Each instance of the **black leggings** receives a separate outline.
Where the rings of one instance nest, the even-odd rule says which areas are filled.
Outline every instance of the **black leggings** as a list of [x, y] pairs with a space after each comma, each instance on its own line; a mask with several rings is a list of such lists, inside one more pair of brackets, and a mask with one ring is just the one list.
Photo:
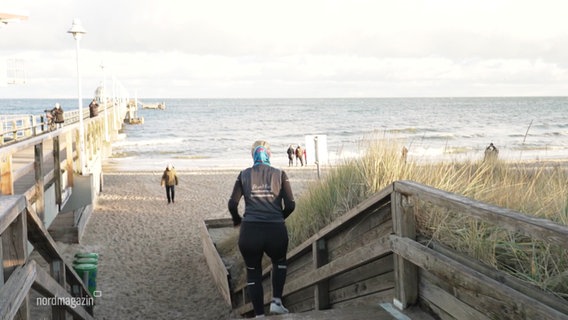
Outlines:
[[171, 201], [175, 201], [175, 185], [169, 186], [166, 185], [165, 190], [166, 188], [166, 192], [168, 203], [170, 203]]
[[238, 245], [246, 265], [247, 269], [247, 280], [248, 290], [256, 315], [260, 315], [264, 314], [264, 295], [262, 283], [262, 259], [264, 252], [269, 256], [272, 262], [272, 283], [273, 297], [282, 298], [283, 288], [286, 280], [287, 266], [286, 255], [288, 247], [288, 233], [284, 223], [243, 222], [241, 225]]

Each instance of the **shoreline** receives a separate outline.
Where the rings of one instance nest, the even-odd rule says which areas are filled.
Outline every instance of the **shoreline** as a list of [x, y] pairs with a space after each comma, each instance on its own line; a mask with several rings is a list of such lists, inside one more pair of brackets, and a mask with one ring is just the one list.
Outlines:
[[[127, 174], [146, 173], [161, 174], [165, 168], [165, 164], [163, 167], [135, 166], [129, 166], [115, 162], [109, 162], [106, 159], [103, 165], [103, 172], [106, 173], [129, 175]], [[212, 166], [180, 167], [176, 166], [176, 171], [180, 174], [190, 174], [231, 173], [238, 172], [252, 165], [250, 162], [248, 165], [240, 166]], [[516, 165], [526, 167], [568, 167], [568, 158], [557, 158], [559, 159], [525, 160], [513, 160], [503, 159], [497, 162], [506, 165]], [[317, 171], [317, 167], [313, 164], [302, 166], [280, 166], [276, 164], [275, 167], [285, 171]], [[435, 164], [468, 162], [459, 160], [453, 160], [449, 161], [433, 161], [413, 162], [417, 165], [430, 165]], [[320, 171], [324, 172], [342, 165], [342, 163], [337, 163], [320, 166]], [[482, 159], [470, 159], [471, 162], [482, 162]]]

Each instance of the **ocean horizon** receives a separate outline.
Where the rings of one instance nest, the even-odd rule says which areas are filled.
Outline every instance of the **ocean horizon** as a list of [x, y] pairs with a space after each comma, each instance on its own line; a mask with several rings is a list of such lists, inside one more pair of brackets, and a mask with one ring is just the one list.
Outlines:
[[[124, 126], [122, 139], [114, 142], [111, 162], [118, 166], [132, 170], [162, 170], [167, 163], [173, 163], [179, 171], [203, 168], [239, 168], [251, 165], [250, 146], [255, 140], [264, 139], [271, 144], [273, 165], [287, 168], [286, 150], [290, 144], [308, 146], [308, 164], [314, 165], [313, 139], [317, 136], [321, 147], [320, 165], [333, 165], [347, 159], [360, 156], [365, 152], [368, 140], [387, 140], [407, 148], [409, 161], [445, 161], [480, 160], [488, 144], [492, 142], [499, 148], [499, 158], [512, 161], [568, 160], [568, 97], [501, 97], [461, 98], [340, 98], [192, 99], [138, 99], [145, 103], [165, 102], [166, 110], [139, 109], [138, 116], [144, 118], [144, 124]], [[58, 101], [65, 110], [76, 109], [77, 99], [0, 99], [0, 116], [12, 114], [40, 114]], [[90, 99], [85, 99], [84, 106], [88, 105]]]

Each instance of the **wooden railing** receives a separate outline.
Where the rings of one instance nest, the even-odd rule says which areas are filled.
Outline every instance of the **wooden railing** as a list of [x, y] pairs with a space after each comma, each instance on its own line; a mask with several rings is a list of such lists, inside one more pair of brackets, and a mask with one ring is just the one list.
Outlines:
[[[65, 319], [68, 312], [76, 319], [93, 319], [94, 299], [75, 271], [64, 261], [53, 240], [34, 211], [33, 207], [28, 206], [24, 196], [6, 196], [0, 198], [1, 207], [0, 216], [0, 234], [1, 242], [0, 259], [3, 267], [0, 276], [0, 319], [30, 319], [30, 304], [29, 293], [32, 288], [44, 297], [55, 298], [57, 302], [51, 306], [52, 319]], [[45, 260], [49, 264], [50, 272], [46, 271], [31, 259], [27, 248], [28, 240]]]
[[[416, 215], [433, 207], [443, 208], [544, 242], [568, 251], [568, 227], [559, 225], [546, 220], [530, 217], [514, 211], [490, 205], [409, 181], [398, 181], [374, 195], [323, 229], [288, 254], [288, 275], [283, 297], [285, 305], [294, 313], [307, 311], [363, 305], [391, 304], [404, 312], [419, 306], [432, 315], [445, 319], [568, 319], [568, 304], [565, 300], [480, 263], [430, 239], [422, 239], [416, 228]], [[251, 315], [253, 310], [246, 291], [246, 281], [231, 284], [229, 301], [237, 314]], [[265, 303], [269, 303], [271, 298], [270, 281], [271, 266], [264, 270]], [[230, 218], [225, 225], [230, 228]], [[221, 277], [223, 272], [215, 271]]]

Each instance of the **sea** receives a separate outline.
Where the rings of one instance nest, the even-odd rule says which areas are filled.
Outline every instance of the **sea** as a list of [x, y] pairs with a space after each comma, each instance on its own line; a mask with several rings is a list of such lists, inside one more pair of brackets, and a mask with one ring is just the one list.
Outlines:
[[[271, 162], [274, 166], [288, 167], [286, 151], [289, 145], [307, 147], [307, 165], [315, 165], [316, 152], [319, 166], [334, 165], [365, 153], [370, 141], [380, 140], [382, 145], [391, 143], [408, 148], [408, 161], [427, 162], [481, 160], [486, 147], [492, 142], [499, 150], [499, 158], [514, 161], [568, 160], [568, 97], [490, 97], [460, 98], [366, 98], [260, 99], [140, 99], [144, 104], [165, 103], [165, 110], [139, 108], [137, 116], [144, 119], [143, 124], [125, 124], [119, 140], [113, 143], [111, 162], [118, 166], [132, 170], [162, 170], [170, 162], [180, 171], [207, 168], [240, 168], [252, 165], [250, 147], [256, 139], [270, 142], [272, 154]], [[77, 109], [77, 101], [73, 99], [0, 99], [0, 117], [15, 114], [40, 114], [58, 101], [65, 110]], [[85, 100], [82, 105], [87, 105], [91, 101]]]

